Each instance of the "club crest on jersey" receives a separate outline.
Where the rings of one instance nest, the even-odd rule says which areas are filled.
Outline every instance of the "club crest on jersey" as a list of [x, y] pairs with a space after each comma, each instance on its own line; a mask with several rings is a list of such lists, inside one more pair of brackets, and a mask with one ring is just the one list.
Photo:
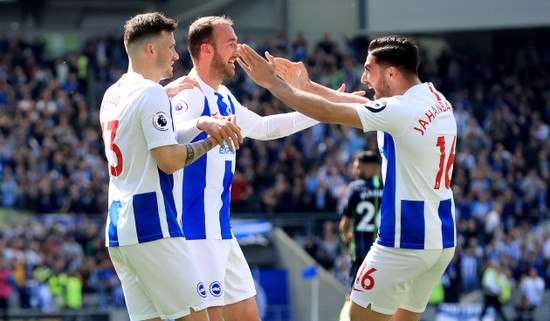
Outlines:
[[222, 293], [223, 290], [221, 285], [220, 282], [216, 281], [215, 281], [211, 283], [209, 289], [211, 294], [215, 297], [220, 297]]
[[186, 112], [188, 110], [188, 106], [186, 102], [184, 101], [179, 101], [175, 106], [174, 104], [174, 109], [175, 113], [179, 113]]
[[204, 284], [201, 282], [200, 281], [197, 285], [197, 292], [201, 297], [206, 298], [206, 290]]
[[373, 113], [377, 113], [383, 111], [386, 107], [386, 102], [381, 100], [377, 100], [375, 101], [370, 101], [363, 105], [369, 110], [369, 111]]
[[164, 112], [158, 112], [154, 115], [153, 120], [153, 124], [155, 128], [161, 131], [165, 131], [168, 130], [168, 117], [166, 113]]

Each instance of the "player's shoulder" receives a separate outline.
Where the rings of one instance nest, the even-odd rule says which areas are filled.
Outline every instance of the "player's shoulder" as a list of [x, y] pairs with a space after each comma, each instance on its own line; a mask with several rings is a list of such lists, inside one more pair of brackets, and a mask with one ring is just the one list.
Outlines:
[[399, 105], [403, 102], [397, 97], [399, 96], [395, 96], [393, 97], [389, 97], [381, 98], [363, 103], [362, 106], [370, 112], [373, 113], [379, 113], [386, 110], [389, 106], [396, 107], [394, 106]]
[[139, 88], [154, 90], [163, 90], [164, 92], [164, 88], [158, 83], [152, 80], [144, 78], [143, 76], [137, 73], [128, 73], [123, 76], [123, 82], [127, 84], [132, 87]]
[[201, 90], [200, 88], [195, 87], [187, 89], [184, 89], [180, 91], [172, 98], [172, 102], [184, 101], [189, 102], [203, 101], [205, 96], [205, 95]]
[[175, 111], [184, 111], [188, 110], [189, 106], [204, 106], [205, 95], [199, 88], [195, 87], [190, 89], [184, 89], [179, 92], [171, 99], [172, 105]]
[[348, 188], [350, 192], [356, 192], [365, 188], [366, 186], [366, 181], [362, 179], [358, 179], [349, 183]]

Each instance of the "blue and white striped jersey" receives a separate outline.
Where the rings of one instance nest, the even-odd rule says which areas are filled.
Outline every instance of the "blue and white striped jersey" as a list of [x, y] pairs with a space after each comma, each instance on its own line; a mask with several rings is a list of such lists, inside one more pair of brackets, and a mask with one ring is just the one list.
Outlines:
[[423, 83], [411, 87], [404, 95], [381, 99], [356, 106], [364, 131], [378, 130], [378, 141], [383, 160], [382, 169], [384, 181], [384, 188], [381, 209], [381, 223], [377, 243], [389, 247], [416, 249], [438, 249], [456, 246], [455, 214], [453, 196], [450, 184], [454, 159], [457, 129], [452, 107], [442, 94], [435, 90], [431, 83]]
[[160, 170], [150, 150], [158, 147], [177, 144], [173, 128], [169, 99], [163, 87], [152, 81], [145, 79], [138, 73], [127, 73], [106, 91], [100, 110], [100, 118], [110, 174], [108, 201], [109, 206], [105, 233], [107, 246], [121, 246], [147, 242], [167, 237], [183, 237], [183, 233], [178, 221], [178, 211], [181, 207], [181, 192], [174, 193], [182, 187], [175, 185], [173, 175], [168, 175]]
[[[229, 239], [233, 238], [230, 222], [230, 190], [235, 168], [236, 155], [227, 148], [216, 146], [206, 154], [188, 166], [184, 168], [182, 181], [183, 197], [182, 226], [186, 239]], [[206, 138], [207, 134], [196, 128], [197, 119], [201, 116], [227, 116], [236, 115], [237, 126], [241, 128], [241, 136], [262, 140], [268, 140], [283, 137], [314, 125], [318, 122], [299, 113], [294, 112], [262, 117], [241, 105], [224, 85], [220, 85], [217, 92], [203, 81], [202, 81], [194, 69], [189, 75], [197, 80], [200, 85], [200, 89], [196, 88], [183, 90], [172, 99], [172, 106], [175, 126], [178, 133], [178, 142], [185, 143]], [[186, 135], [181, 135], [182, 129]]]

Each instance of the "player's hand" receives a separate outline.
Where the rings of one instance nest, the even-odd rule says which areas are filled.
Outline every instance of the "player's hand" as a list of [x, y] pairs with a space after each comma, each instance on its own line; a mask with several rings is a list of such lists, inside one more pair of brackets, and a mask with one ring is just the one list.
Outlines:
[[272, 81], [276, 80], [276, 63], [274, 58], [266, 51], [265, 54], [267, 61], [255, 52], [252, 48], [245, 44], [238, 44], [238, 51], [239, 55], [238, 59], [238, 63], [253, 80], [260, 86], [265, 87]]
[[193, 78], [189, 76], [183, 76], [171, 82], [164, 87], [169, 97], [171, 98], [177, 94], [179, 92], [184, 89], [191, 89], [195, 87], [201, 89], [199, 83]]
[[305, 90], [310, 81], [307, 70], [303, 63], [301, 61], [296, 63], [292, 62], [286, 58], [275, 58], [277, 75], [290, 85], [301, 90]]
[[229, 149], [233, 152], [239, 149], [240, 145], [243, 141], [241, 133], [241, 128], [236, 125], [236, 115], [221, 117], [215, 117], [201, 116], [197, 123], [197, 128], [205, 132], [215, 139], [218, 144], [223, 148], [229, 147]]
[[[359, 96], [364, 96], [366, 95], [366, 91], [354, 91], [356, 92], [352, 92], [351, 94]], [[346, 86], [344, 82], [337, 91], [340, 92], [345, 92]]]
[[346, 242], [346, 244], [350, 242], [352, 238], [352, 232], [345, 233], [343, 232], [340, 234], [342, 239], [345, 244]]

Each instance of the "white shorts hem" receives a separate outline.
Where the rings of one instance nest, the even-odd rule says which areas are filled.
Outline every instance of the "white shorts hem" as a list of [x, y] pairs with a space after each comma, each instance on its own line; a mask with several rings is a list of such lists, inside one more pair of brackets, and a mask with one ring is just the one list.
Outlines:
[[248, 299], [253, 297], [256, 296], [257, 292], [255, 290], [254, 292], [250, 292], [250, 293], [245, 295], [241, 298], [232, 300], [228, 300], [225, 304], [226, 305], [234, 304]]
[[188, 316], [191, 314], [191, 309], [195, 310], [193, 311], [195, 312], [200, 311], [206, 309], [208, 304], [206, 303], [205, 303], [198, 306], [190, 307], [186, 310], [188, 311], [173, 314], [168, 316], [163, 316], [160, 318], [167, 319], [176, 319]]
[[401, 309], [409, 311], [415, 313], [423, 313], [425, 310], [425, 306], [423, 310], [422, 308], [421, 310], [415, 307], [409, 306], [404, 306], [402, 307], [398, 307]]
[[129, 315], [131, 321], [140, 320], [147, 320], [155, 318], [157, 318], [160, 316], [157, 314], [148, 314], [146, 315]]
[[366, 309], [369, 306], [369, 304], [372, 311], [386, 315], [393, 315], [398, 310], [393, 311], [392, 309], [387, 309], [376, 306], [371, 302], [365, 302], [367, 303], [359, 302], [357, 301], [352, 298], [350, 300], [361, 307]]

